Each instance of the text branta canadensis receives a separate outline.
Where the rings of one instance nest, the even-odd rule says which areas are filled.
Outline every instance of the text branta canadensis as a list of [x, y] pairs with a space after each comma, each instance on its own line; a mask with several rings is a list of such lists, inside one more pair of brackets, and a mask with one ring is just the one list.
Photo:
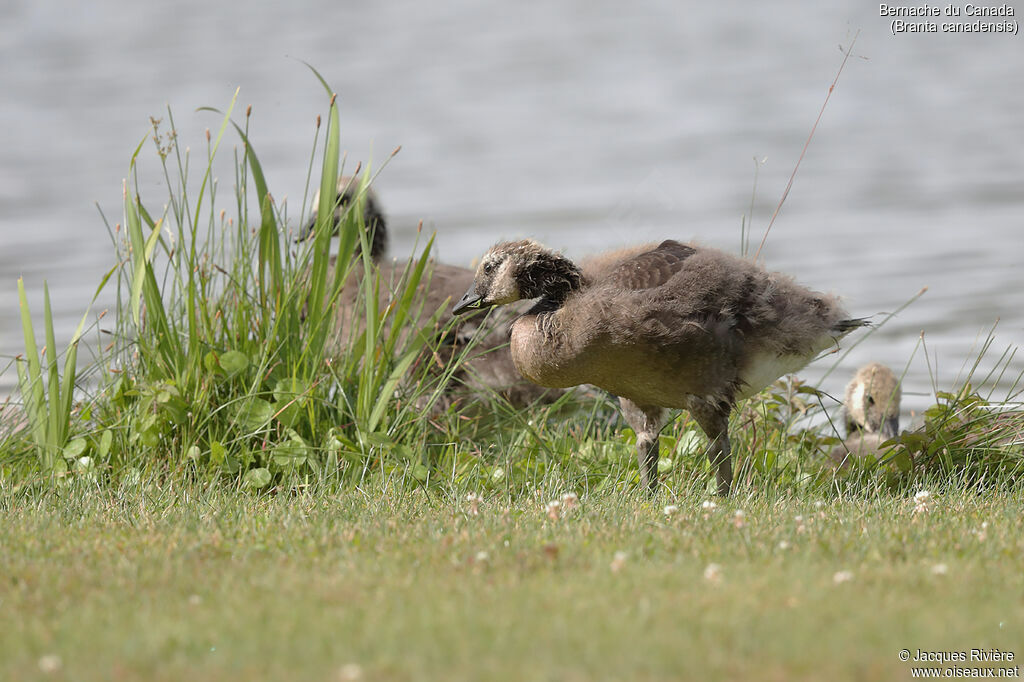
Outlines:
[[[514, 316], [524, 310], [513, 309], [495, 314], [475, 316], [462, 322], [446, 336], [442, 345], [440, 359], [446, 363], [475, 341], [468, 357], [453, 377], [454, 384], [477, 396], [493, 391], [519, 408], [541, 399], [557, 397], [562, 392], [546, 389], [524, 379], [515, 368], [508, 350], [508, 326]], [[386, 260], [389, 238], [387, 222], [379, 200], [369, 187], [364, 187], [357, 177], [343, 176], [339, 179], [337, 205], [333, 226], [336, 232], [344, 222], [345, 214], [354, 206], [360, 206], [370, 246], [370, 255], [380, 272], [380, 303], [382, 309], [395, 294], [395, 288], [404, 280], [408, 263]], [[428, 316], [449, 301], [455, 302], [473, 282], [475, 271], [466, 268], [431, 261], [418, 290], [416, 305]], [[356, 267], [338, 297], [336, 326], [331, 343], [337, 348], [349, 343], [359, 334], [365, 322], [359, 313], [361, 268]], [[300, 240], [308, 238], [315, 228], [317, 217], [315, 212], [300, 233]], [[461, 393], [449, 390], [440, 402], [443, 408]], [[314, 205], [320, 200], [318, 193]]]
[[588, 277], [569, 259], [530, 240], [498, 243], [483, 256], [473, 285], [455, 308], [455, 313], [527, 299], [538, 299], [532, 308], [512, 324], [511, 353], [515, 365], [526, 378], [547, 387], [568, 387], [588, 382], [619, 396], [625, 417], [636, 433], [641, 482], [654, 492], [657, 486], [658, 435], [667, 418], [666, 407], [687, 409], [711, 440], [708, 456], [716, 473], [719, 494], [729, 494], [732, 476], [727, 425], [734, 403], [757, 392], [780, 376], [797, 370], [866, 321], [849, 319], [834, 297], [807, 290], [784, 275], [767, 272], [756, 264], [713, 249], [669, 241], [604, 256]]
[[877, 458], [883, 453], [881, 443], [898, 436], [901, 393], [899, 380], [889, 367], [878, 363], [871, 363], [860, 368], [855, 374], [846, 389], [844, 405], [844, 423], [846, 434], [845, 440], [831, 451], [830, 458], [837, 467], [843, 467], [852, 458]]

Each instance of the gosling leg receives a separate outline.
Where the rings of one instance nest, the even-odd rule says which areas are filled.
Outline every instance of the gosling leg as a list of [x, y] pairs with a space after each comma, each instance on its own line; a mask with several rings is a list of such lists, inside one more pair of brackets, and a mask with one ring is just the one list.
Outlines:
[[717, 491], [720, 496], [729, 496], [733, 477], [731, 459], [731, 450], [728, 435], [728, 418], [732, 407], [726, 403], [713, 403], [704, 401], [696, 402], [689, 407], [691, 414], [711, 441], [708, 451], [709, 462], [716, 473]]
[[624, 417], [636, 434], [637, 440], [637, 458], [639, 466], [641, 486], [651, 497], [657, 493], [659, 483], [657, 469], [659, 454], [659, 434], [666, 420], [667, 410], [656, 407], [651, 408], [641, 407], [626, 398], [619, 398]]

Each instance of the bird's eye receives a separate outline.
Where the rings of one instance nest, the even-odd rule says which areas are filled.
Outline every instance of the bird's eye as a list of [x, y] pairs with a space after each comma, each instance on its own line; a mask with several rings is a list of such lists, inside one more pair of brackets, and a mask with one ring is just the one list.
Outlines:
[[489, 262], [483, 265], [483, 272], [488, 275], [493, 272], [495, 267], [493, 262]]

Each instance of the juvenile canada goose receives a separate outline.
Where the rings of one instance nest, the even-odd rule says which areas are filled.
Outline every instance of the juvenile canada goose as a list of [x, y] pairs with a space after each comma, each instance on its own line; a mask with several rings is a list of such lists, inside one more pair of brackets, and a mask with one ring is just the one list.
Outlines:
[[455, 308], [455, 313], [527, 299], [538, 299], [531, 309], [512, 324], [510, 355], [524, 377], [549, 388], [590, 383], [619, 396], [624, 416], [636, 432], [641, 481], [652, 493], [657, 487], [658, 434], [666, 421], [668, 408], [687, 409], [711, 440], [708, 457], [716, 473], [719, 494], [727, 496], [733, 479], [727, 429], [729, 414], [738, 400], [754, 394], [780, 376], [799, 369], [865, 321], [848, 318], [835, 297], [804, 289], [785, 275], [767, 272], [756, 264], [713, 249], [670, 241], [605, 256], [589, 277], [569, 259], [530, 240], [495, 244], [482, 258], [473, 285]]
[[837, 467], [842, 468], [852, 458], [878, 458], [883, 452], [880, 444], [898, 435], [901, 392], [899, 380], [889, 367], [878, 363], [871, 363], [860, 368], [846, 388], [844, 410], [844, 422], [847, 438], [830, 452], [830, 458]]
[[[513, 364], [508, 348], [508, 326], [514, 316], [525, 309], [512, 308], [462, 321], [444, 338], [437, 356], [441, 364], [446, 364], [476, 341], [467, 358], [453, 377], [453, 388], [442, 396], [439, 406], [442, 410], [458, 397], [477, 397], [490, 392], [497, 393], [519, 408], [543, 398], [555, 398], [563, 392], [546, 389], [523, 379]], [[370, 250], [372, 259], [379, 269], [381, 286], [378, 300], [382, 310], [393, 299], [406, 274], [408, 263], [386, 260], [389, 239], [387, 222], [376, 194], [368, 187], [362, 193], [363, 221], [370, 233]], [[438, 263], [431, 261], [418, 288], [416, 303], [425, 319], [442, 306], [455, 301], [474, 281], [474, 271], [468, 268]], [[331, 342], [336, 350], [350, 343], [361, 332], [365, 322], [360, 313], [362, 267], [355, 267], [337, 300], [335, 330]], [[344, 224], [345, 216], [360, 199], [361, 184], [358, 178], [344, 176], [339, 179], [337, 205], [333, 225], [335, 232]], [[317, 216], [315, 211], [300, 234], [300, 241], [309, 237], [315, 228]]]
[[[341, 176], [337, 184], [336, 206], [334, 215], [333, 228], [335, 235], [343, 221], [345, 215], [358, 200], [362, 198], [362, 215], [367, 230], [372, 260], [379, 264], [388, 252], [388, 237], [384, 215], [380, 208], [380, 203], [371, 187], [363, 188], [360, 179], [356, 176]], [[303, 241], [311, 236], [315, 229], [318, 214], [315, 210], [300, 232], [297, 241]], [[319, 205], [320, 193], [318, 189], [313, 200], [313, 206]]]

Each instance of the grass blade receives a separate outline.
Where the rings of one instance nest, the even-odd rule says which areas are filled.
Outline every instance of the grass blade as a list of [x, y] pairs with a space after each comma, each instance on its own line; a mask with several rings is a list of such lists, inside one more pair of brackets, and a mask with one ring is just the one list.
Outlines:
[[23, 280], [19, 278], [17, 283], [21, 318], [25, 347], [25, 361], [26, 369], [22, 371], [22, 363], [18, 364], [21, 389], [33, 439], [38, 449], [38, 456], [45, 469], [52, 468], [52, 456], [48, 449], [46, 436], [47, 424], [45, 413], [45, 399], [39, 355]]
[[[335, 209], [338, 201], [337, 192], [338, 173], [340, 155], [339, 116], [336, 103], [336, 97], [332, 95], [321, 176], [317, 221], [315, 228], [313, 263], [310, 286], [310, 311], [309, 320], [314, 330], [319, 329], [324, 316], [327, 272]], [[339, 249], [338, 267], [347, 267], [348, 261], [345, 249]]]
[[48, 286], [44, 280], [44, 323], [46, 339], [45, 359], [47, 378], [48, 406], [47, 443], [53, 454], [63, 445], [66, 432], [66, 422], [62, 418], [60, 407], [62, 403], [60, 399], [60, 380], [56, 358], [56, 345]]

